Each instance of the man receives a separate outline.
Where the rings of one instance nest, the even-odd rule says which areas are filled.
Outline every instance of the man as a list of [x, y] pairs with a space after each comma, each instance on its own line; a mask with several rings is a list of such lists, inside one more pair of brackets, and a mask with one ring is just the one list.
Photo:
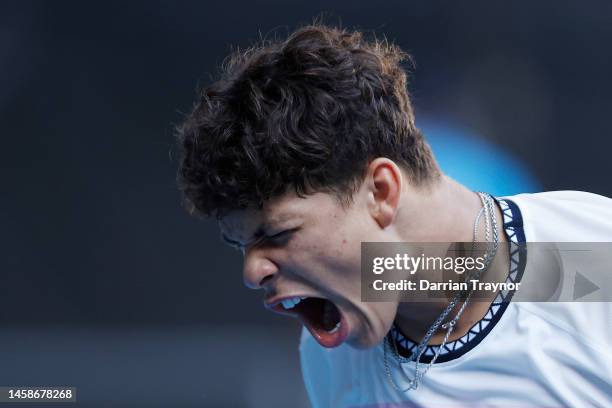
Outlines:
[[[422, 134], [415, 126], [411, 103], [406, 88], [406, 74], [399, 64], [407, 57], [399, 48], [384, 41], [367, 41], [362, 34], [315, 24], [295, 31], [286, 41], [270, 42], [233, 55], [228, 61], [222, 78], [205, 89], [194, 109], [178, 131], [184, 155], [178, 177], [191, 211], [218, 217], [223, 239], [243, 253], [245, 285], [263, 292], [265, 306], [272, 311], [297, 317], [304, 325], [300, 349], [305, 384], [314, 407], [501, 406], [604, 406], [612, 404], [611, 306], [606, 303], [509, 303], [512, 293], [494, 292], [486, 302], [374, 302], [363, 302], [361, 296], [361, 242], [451, 242], [495, 241], [495, 245], [541, 241], [612, 241], [612, 200], [592, 194], [573, 192], [544, 193], [497, 199], [473, 192], [442, 174]], [[525, 252], [495, 258], [490, 270], [503, 271], [509, 282], [520, 282], [525, 272]]]

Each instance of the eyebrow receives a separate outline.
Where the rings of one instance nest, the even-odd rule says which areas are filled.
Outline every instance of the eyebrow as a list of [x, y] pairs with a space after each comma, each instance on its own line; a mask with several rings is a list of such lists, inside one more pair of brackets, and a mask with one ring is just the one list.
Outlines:
[[266, 221], [259, 225], [251, 240], [244, 245], [239, 242], [232, 239], [223, 233], [221, 235], [224, 242], [230, 245], [236, 246], [240, 248], [247, 246], [251, 243], [256, 241], [266, 235], [265, 231], [269, 231], [273, 225], [279, 224], [289, 219], [294, 218], [294, 215], [286, 214], [274, 219], [270, 221]]

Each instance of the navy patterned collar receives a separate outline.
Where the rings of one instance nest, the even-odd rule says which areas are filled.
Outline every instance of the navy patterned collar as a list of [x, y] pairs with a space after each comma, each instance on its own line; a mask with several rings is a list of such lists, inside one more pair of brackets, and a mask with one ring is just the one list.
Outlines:
[[[440, 352], [436, 363], [446, 362], [458, 358], [478, 345], [497, 323], [506, 309], [512, 297], [514, 292], [505, 290], [498, 293], [486, 314], [481, 320], [471, 327], [467, 334], [461, 338], [447, 343]], [[525, 238], [522, 216], [518, 207], [514, 202], [508, 199], [495, 199], [503, 213], [503, 225], [509, 245], [510, 267], [506, 282], [511, 283], [519, 283], [524, 271], [526, 260], [526, 252], [524, 244]], [[394, 325], [388, 335], [394, 340], [401, 355], [408, 356], [416, 351], [418, 344], [401, 333]], [[429, 363], [440, 346], [437, 345], [428, 345], [420, 360], [423, 363]]]

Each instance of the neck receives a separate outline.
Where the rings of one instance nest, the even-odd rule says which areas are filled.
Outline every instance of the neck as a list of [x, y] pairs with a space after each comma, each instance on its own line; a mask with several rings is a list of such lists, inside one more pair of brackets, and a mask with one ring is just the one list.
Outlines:
[[401, 238], [408, 242], [471, 242], [473, 222], [482, 205], [478, 195], [450, 178], [444, 175], [436, 182], [430, 186], [409, 191], [405, 194], [399, 212], [398, 229], [407, 233], [400, 233]]
[[[446, 176], [442, 176], [440, 180], [425, 193], [419, 194], [410, 194], [405, 206], [408, 210], [402, 215], [405, 220], [399, 222], [401, 230], [411, 232], [402, 238], [407, 242], [472, 242], [474, 222], [482, 206], [480, 199], [477, 194]], [[421, 340], [429, 328], [448, 304], [448, 302], [404, 302], [399, 304], [396, 316], [395, 323], [405, 335], [417, 342]], [[449, 340], [454, 340], [464, 336], [474, 324], [483, 318], [496, 294], [492, 293], [487, 297], [468, 303]], [[509, 269], [507, 256], [496, 256], [495, 260], [486, 273], [491, 274], [502, 274]], [[501, 212], [495, 207], [495, 215], [498, 221], [498, 230], [501, 242], [505, 241]], [[430, 344], [440, 344], [445, 332], [440, 329], [431, 339]], [[446, 320], [450, 320], [458, 312], [462, 302], [459, 303]], [[477, 241], [484, 241], [484, 226], [477, 234]]]

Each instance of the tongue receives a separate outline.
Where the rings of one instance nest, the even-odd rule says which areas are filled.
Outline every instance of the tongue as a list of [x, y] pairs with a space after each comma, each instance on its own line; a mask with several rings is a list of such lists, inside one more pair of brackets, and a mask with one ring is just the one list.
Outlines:
[[323, 316], [322, 321], [323, 325], [323, 329], [329, 332], [336, 329], [340, 321], [340, 317], [336, 307], [330, 302], [326, 301], [324, 305]]
[[347, 326], [338, 309], [332, 302], [322, 299], [309, 298], [304, 300], [298, 309], [298, 317], [311, 334], [322, 346], [330, 348], [339, 346], [346, 339], [348, 332]]

